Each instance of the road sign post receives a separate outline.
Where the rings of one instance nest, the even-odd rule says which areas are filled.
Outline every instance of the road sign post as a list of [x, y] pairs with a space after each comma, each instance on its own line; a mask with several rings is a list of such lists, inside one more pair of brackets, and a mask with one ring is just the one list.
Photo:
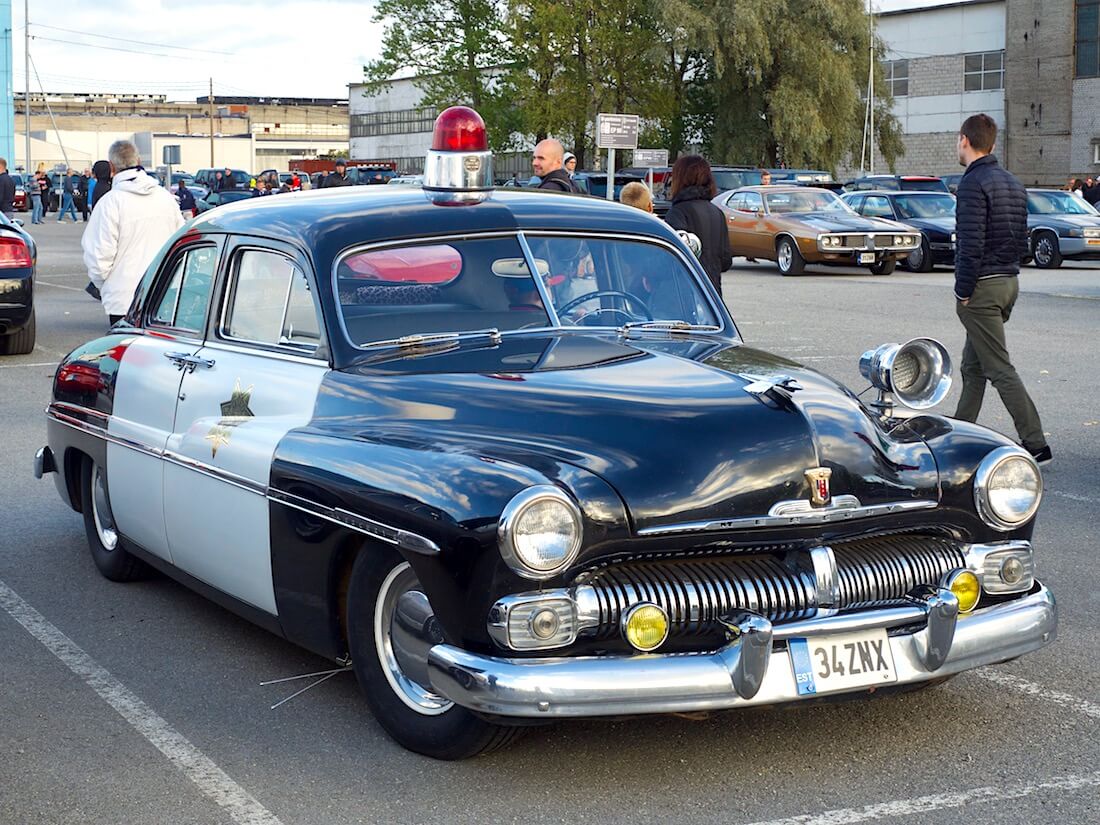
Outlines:
[[607, 200], [614, 200], [615, 156], [615, 149], [628, 149], [633, 150], [637, 147], [640, 118], [636, 115], [613, 113], [598, 113], [597, 118], [597, 147], [608, 149], [607, 187], [606, 196]]

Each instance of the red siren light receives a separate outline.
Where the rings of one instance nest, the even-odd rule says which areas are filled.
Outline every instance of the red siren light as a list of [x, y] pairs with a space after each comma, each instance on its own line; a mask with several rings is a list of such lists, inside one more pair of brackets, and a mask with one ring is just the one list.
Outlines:
[[463, 106], [454, 106], [445, 110], [437, 117], [434, 127], [431, 149], [437, 151], [483, 152], [488, 150], [486, 127], [480, 115], [471, 108]]

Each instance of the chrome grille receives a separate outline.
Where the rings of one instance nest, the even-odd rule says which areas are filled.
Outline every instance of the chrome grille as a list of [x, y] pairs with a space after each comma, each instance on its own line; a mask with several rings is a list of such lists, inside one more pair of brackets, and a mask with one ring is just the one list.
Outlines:
[[[778, 623], [812, 615], [817, 607], [812, 570], [808, 552], [793, 552], [782, 556], [767, 554], [652, 561], [634, 561], [609, 565], [592, 573], [583, 583], [593, 589], [599, 608], [599, 636], [617, 635], [621, 616], [632, 605], [645, 600], [663, 607], [670, 616], [670, 635], [685, 636], [714, 632], [718, 618], [739, 608], [750, 610]], [[965, 566], [961, 547], [949, 539], [917, 535], [899, 535], [832, 544], [840, 581], [840, 608], [845, 609], [898, 600], [918, 584], [936, 584], [947, 571]]]
[[672, 631], [681, 636], [711, 631], [719, 617], [737, 608], [747, 608], [778, 622], [807, 615], [814, 609], [813, 579], [808, 574], [795, 572], [771, 555], [664, 562], [625, 564], [605, 568], [585, 583], [594, 588], [600, 606], [600, 628], [603, 633], [616, 633], [622, 613], [636, 602], [647, 601], [660, 605], [668, 612]]
[[918, 584], [937, 584], [944, 573], [953, 569], [966, 566], [963, 553], [958, 544], [947, 539], [916, 536], [896, 536], [888, 538], [857, 541], [833, 545], [840, 579], [841, 601], [845, 607], [858, 607], [899, 598]]

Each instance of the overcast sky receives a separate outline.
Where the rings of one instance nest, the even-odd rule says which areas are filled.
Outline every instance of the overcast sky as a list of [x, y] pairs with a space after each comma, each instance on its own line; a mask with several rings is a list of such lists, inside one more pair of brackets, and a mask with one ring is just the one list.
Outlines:
[[[362, 64], [377, 55], [381, 30], [371, 22], [374, 4], [366, 0], [29, 0], [31, 28], [31, 91], [43, 86], [47, 91], [122, 91], [166, 94], [172, 100], [192, 100], [207, 93], [209, 78], [213, 78], [215, 95], [345, 97], [348, 83], [362, 80]], [[24, 0], [13, 0], [14, 88], [17, 94], [24, 90]], [[871, 0], [879, 11], [935, 4], [938, 0]]]

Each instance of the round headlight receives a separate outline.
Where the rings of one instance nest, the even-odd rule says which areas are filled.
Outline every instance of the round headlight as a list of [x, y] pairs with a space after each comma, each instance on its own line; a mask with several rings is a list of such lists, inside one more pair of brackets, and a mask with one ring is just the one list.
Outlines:
[[907, 241], [907, 239], [901, 236], [895, 236], [894, 241], [895, 246], [903, 246]]
[[526, 578], [537, 580], [549, 579], [561, 572], [575, 559], [581, 545], [582, 527], [580, 512], [572, 500], [559, 488], [549, 485], [539, 485], [520, 492], [504, 508], [498, 528], [498, 541], [502, 557], [516, 573]]
[[951, 364], [950, 357], [945, 347], [937, 341], [927, 338], [917, 338], [900, 345], [896, 343], [885, 344], [874, 350], [864, 353], [860, 360], [860, 371], [877, 389], [893, 393], [902, 404], [913, 409], [927, 409], [939, 403], [949, 392], [951, 384]]
[[979, 515], [991, 527], [1004, 531], [1013, 529], [1029, 521], [1035, 514], [1040, 504], [1042, 493], [1042, 480], [1040, 472], [1032, 457], [1019, 448], [1005, 446], [994, 450], [981, 462], [975, 476], [974, 487], [975, 500]]

